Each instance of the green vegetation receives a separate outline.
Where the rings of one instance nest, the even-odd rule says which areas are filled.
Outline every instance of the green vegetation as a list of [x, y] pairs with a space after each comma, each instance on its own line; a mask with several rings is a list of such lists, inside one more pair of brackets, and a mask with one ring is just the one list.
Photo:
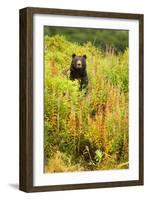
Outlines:
[[57, 34], [60, 35], [64, 35], [68, 41], [80, 44], [81, 45], [86, 42], [89, 41], [96, 47], [102, 49], [100, 50], [107, 51], [110, 47], [117, 52], [123, 52], [128, 46], [128, 31], [124, 30], [112, 30], [100, 29], [82, 28], [60, 27], [51, 27], [45, 26], [44, 30], [44, 34], [49, 36], [53, 36]]
[[[45, 74], [44, 93], [44, 154], [45, 172], [85, 171], [88, 170], [113, 169], [128, 168], [128, 49], [126, 48], [124, 52], [115, 54], [113, 51], [107, 51], [105, 52], [100, 49], [95, 47], [91, 42], [87, 42], [81, 45], [66, 40], [64, 36], [58, 35], [50, 37], [46, 34], [44, 45]], [[74, 52], [78, 55], [87, 54], [87, 70], [89, 82], [86, 94], [84, 90], [80, 91], [78, 81], [73, 81], [69, 80], [69, 69], [71, 61], [71, 56]]]

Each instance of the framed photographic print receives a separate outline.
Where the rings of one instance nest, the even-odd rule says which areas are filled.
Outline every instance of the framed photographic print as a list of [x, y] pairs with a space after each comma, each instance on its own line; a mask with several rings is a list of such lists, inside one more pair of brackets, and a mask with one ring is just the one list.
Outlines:
[[20, 9], [20, 177], [20, 190], [27, 192], [33, 192], [78, 189], [143, 185], [143, 14], [114, 13], [76, 10], [67, 10], [44, 8], [29, 8]]

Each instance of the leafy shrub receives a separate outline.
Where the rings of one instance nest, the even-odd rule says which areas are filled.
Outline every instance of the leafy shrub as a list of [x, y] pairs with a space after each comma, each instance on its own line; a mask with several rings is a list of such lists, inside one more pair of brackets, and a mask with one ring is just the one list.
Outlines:
[[[117, 55], [110, 53], [105, 53], [93, 46], [91, 42], [87, 42], [83, 46], [78, 44], [69, 42], [62, 36], [57, 35], [53, 37], [45, 36], [45, 50], [44, 54], [45, 66], [44, 95], [44, 150], [45, 172], [93, 170], [117, 168], [122, 164], [128, 162], [128, 49], [122, 54]], [[80, 91], [78, 81], [73, 81], [69, 80], [69, 70], [72, 52], [78, 55], [87, 54], [87, 68], [89, 82], [86, 95], [84, 90]]]

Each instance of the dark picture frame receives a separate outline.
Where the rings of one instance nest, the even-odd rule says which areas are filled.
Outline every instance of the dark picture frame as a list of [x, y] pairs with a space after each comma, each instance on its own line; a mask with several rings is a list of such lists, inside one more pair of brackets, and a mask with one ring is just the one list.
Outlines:
[[[19, 15], [20, 19], [19, 25], [20, 43], [20, 55], [20, 64], [19, 62], [20, 70], [20, 75], [19, 73], [20, 81], [20, 94], [19, 98], [20, 106], [20, 115], [19, 120], [20, 124], [19, 139], [19, 153], [20, 151], [19, 166], [20, 169], [19, 174], [19, 186], [20, 190], [27, 192], [41, 192], [46, 191], [69, 190], [81, 189], [100, 188], [113, 187], [130, 186], [143, 185], [144, 179], [144, 155], [143, 151], [144, 145], [143, 129], [144, 123], [143, 112], [144, 114], [143, 89], [143, 78], [144, 74], [143, 69], [143, 63], [144, 55], [143, 48], [144, 38], [143, 34], [144, 30], [143, 23], [144, 16], [141, 14], [119, 13], [90, 11], [76, 10], [67, 10], [57, 9], [43, 8], [39, 8], [27, 7], [29, 8], [20, 9]], [[55, 185], [33, 186], [33, 18], [34, 14], [40, 14], [44, 15], [48, 14], [69, 16], [96, 17], [122, 19], [139, 20], [139, 179], [137, 180], [119, 181], [113, 182], [85, 183], [77, 184]]]

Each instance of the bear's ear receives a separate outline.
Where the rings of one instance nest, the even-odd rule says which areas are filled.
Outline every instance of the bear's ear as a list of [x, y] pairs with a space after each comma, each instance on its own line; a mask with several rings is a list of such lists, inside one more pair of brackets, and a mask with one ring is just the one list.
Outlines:
[[82, 56], [86, 59], [88, 57], [85, 55]]
[[72, 55], [72, 59], [73, 58], [77, 55], [73, 53]]

